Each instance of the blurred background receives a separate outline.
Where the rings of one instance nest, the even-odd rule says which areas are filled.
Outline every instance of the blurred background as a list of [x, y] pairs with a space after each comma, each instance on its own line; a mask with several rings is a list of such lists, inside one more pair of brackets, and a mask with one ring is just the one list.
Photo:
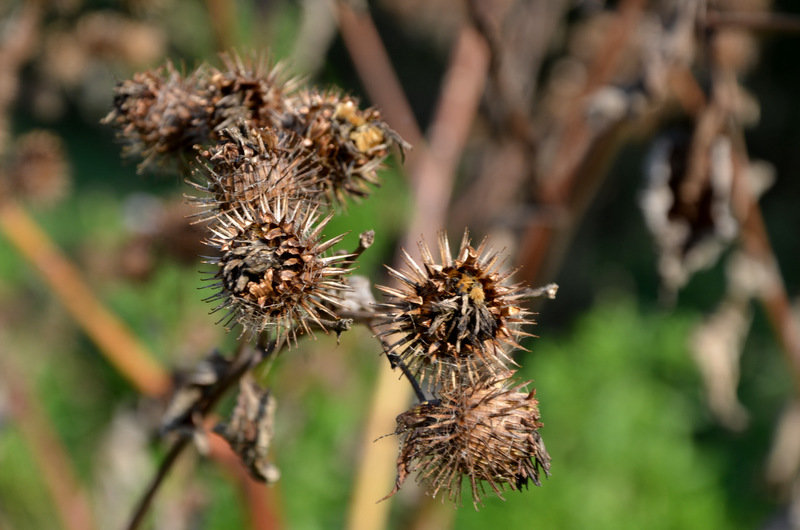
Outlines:
[[[0, 12], [0, 528], [122, 528], [168, 447], [155, 433], [164, 409], [159, 386], [173, 370], [188, 369], [215, 348], [229, 352], [237, 338], [215, 325], [201, 287], [202, 232], [187, 222], [184, 175], [170, 170], [136, 172], [139, 160], [123, 157], [112, 128], [99, 122], [111, 110], [114, 84], [169, 61], [187, 73], [205, 61], [219, 66], [219, 51], [266, 54], [312, 85], [338, 87], [381, 109], [383, 117], [414, 149], [390, 158], [371, 197], [341, 209], [325, 234], [350, 233], [341, 247], [353, 248], [362, 230], [375, 229], [376, 243], [360, 258], [358, 273], [382, 284], [400, 246], [412, 249], [421, 234], [430, 241], [441, 226], [457, 241], [465, 227], [507, 254], [518, 278], [534, 286], [558, 282], [558, 297], [535, 305], [538, 323], [516, 360], [537, 390], [553, 475], [539, 488], [488, 498], [480, 511], [429, 499], [409, 482], [392, 500], [374, 505], [393, 485], [395, 456], [388, 435], [408, 396], [392, 392], [379, 375], [387, 364], [369, 330], [357, 328], [337, 339], [322, 335], [277, 358], [268, 381], [279, 403], [272, 452], [283, 477], [274, 487], [254, 486], [226, 459], [185, 454], [165, 482], [146, 524], [151, 528], [187, 529], [474, 528], [800, 528], [800, 331], [795, 300], [800, 287], [800, 179], [800, 68], [800, 5], [789, 0], [662, 0], [284, 1], [280, 0], [4, 1]], [[388, 448], [379, 466], [363, 470], [373, 446]], [[362, 476], [390, 477], [360, 495]], [[368, 427], [383, 417], [389, 426], [373, 435]]]

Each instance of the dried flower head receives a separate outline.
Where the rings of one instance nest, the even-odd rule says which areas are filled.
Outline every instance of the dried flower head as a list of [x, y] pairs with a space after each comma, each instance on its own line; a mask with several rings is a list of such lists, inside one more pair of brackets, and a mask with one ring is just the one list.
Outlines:
[[330, 202], [337, 201], [343, 205], [347, 196], [363, 198], [369, 194], [369, 184], [378, 185], [377, 171], [392, 145], [406, 146], [405, 142], [380, 119], [380, 114], [375, 108], [360, 110], [356, 99], [332, 91], [322, 92], [314, 90], [306, 90], [286, 100], [286, 109], [279, 119], [283, 128], [293, 131], [304, 139], [304, 143], [315, 155], [321, 168], [318, 178]]
[[285, 98], [296, 89], [298, 82], [287, 75], [282, 64], [272, 64], [265, 58], [256, 56], [244, 58], [234, 53], [221, 55], [224, 69], [209, 69], [208, 76], [209, 99], [214, 109], [213, 122], [216, 130], [232, 126], [241, 121], [245, 121], [250, 127], [257, 128], [276, 126], [276, 116], [283, 111]]
[[397, 492], [410, 473], [418, 471], [418, 481], [426, 483], [430, 494], [435, 497], [442, 489], [452, 501], [460, 502], [462, 479], [466, 476], [471, 487], [473, 503], [476, 509], [490, 487], [502, 499], [502, 492], [508, 489], [519, 490], [530, 482], [540, 487], [540, 475], [542, 471], [549, 477], [550, 459], [538, 429], [542, 427], [535, 391], [527, 392], [523, 389], [528, 383], [514, 384], [508, 379], [500, 379], [475, 386], [452, 389], [442, 394], [439, 400], [422, 403], [398, 416], [396, 433], [402, 439], [397, 464], [398, 474], [395, 487], [389, 496]]
[[291, 205], [287, 198], [261, 202], [259, 209], [238, 209], [218, 216], [211, 228], [213, 236], [208, 243], [219, 251], [219, 257], [210, 260], [219, 266], [216, 275], [218, 292], [208, 300], [222, 300], [215, 310], [228, 309], [228, 324], [235, 320], [246, 328], [258, 332], [270, 327], [276, 328], [279, 337], [283, 332], [295, 337], [298, 325], [306, 333], [310, 333], [309, 319], [325, 330], [320, 318], [321, 313], [336, 320], [335, 308], [341, 303], [338, 293], [346, 288], [341, 279], [350, 270], [345, 267], [349, 255], [324, 256], [325, 251], [341, 240], [344, 234], [321, 242], [321, 232], [333, 214], [318, 222], [317, 209], [300, 202]]
[[302, 146], [299, 138], [292, 133], [267, 128], [253, 129], [241, 123], [237, 126], [219, 131], [220, 141], [214, 146], [200, 152], [198, 166], [195, 170], [200, 182], [189, 182], [197, 189], [203, 192], [205, 196], [194, 199], [209, 213], [213, 215], [236, 208], [256, 208], [261, 200], [279, 197], [286, 197], [292, 200], [302, 200], [312, 198], [320, 193], [314, 187], [314, 179], [317, 168], [308, 152]]
[[517, 304], [527, 295], [520, 285], [509, 282], [510, 272], [500, 272], [497, 253], [487, 250], [485, 239], [476, 250], [470, 244], [468, 232], [465, 232], [456, 259], [452, 259], [448, 240], [444, 232], [439, 235], [440, 264], [436, 264], [425, 241], [419, 243], [423, 262], [421, 266], [404, 253], [409, 270], [402, 272], [389, 268], [390, 274], [400, 282], [398, 287], [377, 286], [392, 299], [378, 307], [382, 308], [381, 335], [389, 342], [388, 353], [397, 356], [414, 373], [422, 379], [431, 374], [436, 385], [458, 386], [463, 381], [471, 382], [503, 373], [512, 362], [504, 350], [504, 346], [519, 347], [517, 340], [526, 333], [519, 329], [521, 325], [532, 323], [526, 310]]
[[119, 130], [119, 134], [125, 143], [126, 154], [141, 156], [143, 161], [140, 167], [144, 167], [156, 161], [162, 162], [174, 157], [188, 156], [196, 144], [206, 145], [213, 134], [213, 125], [210, 120], [211, 109], [207, 95], [204, 70], [200, 69], [184, 78], [170, 62], [160, 68], [135, 74], [132, 79], [122, 82], [115, 88], [114, 107], [102, 122], [114, 124]]
[[2, 187], [7, 188], [7, 192], [19, 197], [43, 203], [52, 203], [63, 197], [69, 185], [69, 171], [62, 141], [58, 136], [46, 131], [34, 131], [25, 134], [18, 138], [9, 154], [4, 172], [7, 181]]
[[121, 136], [127, 143], [128, 154], [141, 155], [145, 165], [155, 160], [190, 155], [195, 145], [208, 146], [219, 140], [218, 132], [242, 122], [253, 128], [270, 127], [276, 124], [275, 117], [283, 110], [283, 100], [294, 88], [295, 83], [287, 79], [280, 66], [273, 66], [263, 59], [243, 59], [239, 56], [222, 54], [223, 70], [202, 65], [187, 76], [182, 76], [170, 62], [158, 69], [136, 74], [133, 78], [118, 85], [115, 90], [114, 109], [102, 121], [118, 126]]

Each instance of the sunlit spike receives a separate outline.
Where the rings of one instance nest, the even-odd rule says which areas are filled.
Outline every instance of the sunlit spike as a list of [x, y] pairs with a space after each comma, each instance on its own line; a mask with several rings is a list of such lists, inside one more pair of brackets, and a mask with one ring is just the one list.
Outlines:
[[418, 247], [424, 264], [434, 263], [433, 257], [432, 257], [430, 249], [427, 243], [423, 238], [418, 241]]
[[[343, 233], [326, 241], [326, 242], [322, 243], [317, 246], [316, 250], [321, 253], [326, 251], [331, 247], [339, 243], [346, 237], [347, 233]], [[313, 240], [315, 237], [314, 233], [309, 237]]]
[[449, 240], [445, 231], [443, 230], [438, 233], [438, 238], [441, 261], [442, 265], [448, 267], [452, 266], [452, 256], [449, 243]]
[[316, 240], [319, 236], [324, 228], [332, 218], [335, 212], [330, 212], [326, 217], [321, 220], [313, 231], [308, 237], [312, 240]]
[[402, 254], [403, 258], [407, 265], [413, 269], [417, 274], [420, 279], [426, 278], [427, 276], [423, 270], [419, 266], [413, 258], [402, 248]]

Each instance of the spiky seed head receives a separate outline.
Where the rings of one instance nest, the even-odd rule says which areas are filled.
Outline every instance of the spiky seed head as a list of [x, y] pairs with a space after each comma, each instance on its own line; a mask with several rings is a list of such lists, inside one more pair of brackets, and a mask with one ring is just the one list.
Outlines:
[[340, 305], [339, 293], [346, 288], [342, 277], [351, 270], [346, 268], [349, 255], [324, 256], [327, 250], [342, 239], [344, 234], [322, 242], [321, 233], [331, 216], [319, 221], [316, 209], [299, 202], [292, 205], [285, 197], [262, 202], [258, 209], [235, 210], [217, 217], [211, 228], [213, 234], [208, 243], [218, 251], [220, 257], [209, 260], [219, 267], [215, 273], [217, 293], [208, 299], [219, 302], [214, 311], [227, 309], [228, 313], [221, 320], [228, 326], [235, 321], [256, 332], [272, 327], [280, 339], [285, 334], [295, 338], [298, 331], [311, 333], [310, 320], [325, 330], [321, 318], [338, 319], [334, 309]]
[[378, 185], [377, 171], [392, 145], [407, 147], [405, 142], [381, 120], [380, 113], [374, 108], [360, 109], [356, 99], [333, 91], [321, 92], [313, 89], [301, 91], [286, 100], [286, 107], [280, 118], [280, 126], [293, 131], [304, 139], [306, 147], [314, 153], [322, 169], [318, 176], [329, 202], [344, 204], [348, 197], [364, 198], [370, 193], [369, 185]]
[[422, 265], [418, 264], [405, 252], [407, 270], [401, 272], [389, 267], [389, 272], [399, 282], [397, 287], [377, 286], [390, 297], [386, 303], [379, 305], [381, 334], [388, 345], [388, 353], [399, 357], [410, 370], [423, 380], [431, 376], [434, 386], [459, 386], [504, 373], [513, 362], [505, 352], [505, 347], [519, 347], [518, 340], [527, 333], [520, 329], [522, 325], [532, 323], [528, 313], [520, 304], [526, 293], [520, 286], [509, 281], [511, 273], [499, 271], [498, 254], [487, 249], [485, 239], [476, 250], [470, 244], [468, 232], [465, 232], [456, 259], [452, 258], [448, 240], [444, 233], [440, 233], [438, 244], [442, 263], [436, 263], [425, 241], [420, 242]]
[[456, 502], [460, 502], [461, 486], [465, 476], [470, 485], [473, 503], [477, 507], [488, 492], [492, 491], [501, 497], [504, 490], [519, 490], [530, 482], [540, 487], [542, 472], [549, 477], [550, 459], [539, 431], [542, 426], [535, 390], [528, 392], [524, 390], [528, 383], [515, 384], [509, 379], [498, 379], [470, 387], [454, 388], [442, 393], [439, 400], [419, 404], [398, 416], [396, 434], [400, 437], [401, 445], [397, 463], [398, 474], [394, 490], [388, 496], [397, 492], [409, 474], [417, 471], [417, 480], [426, 484], [430, 494], [435, 497], [440, 491]]
[[251, 128], [241, 121], [237, 126], [225, 129], [219, 132], [220, 141], [214, 146], [199, 153], [199, 163], [194, 172], [197, 178], [189, 183], [202, 192], [203, 196], [193, 198], [205, 212], [206, 218], [235, 209], [257, 209], [262, 200], [285, 196], [291, 201], [306, 200], [320, 194], [314, 186], [317, 167], [297, 136], [290, 132], [279, 131], [269, 128]]
[[204, 68], [200, 69], [185, 78], [169, 62], [164, 67], [135, 74], [132, 79], [119, 83], [115, 89], [114, 107], [102, 122], [113, 124], [124, 142], [126, 154], [143, 157], [140, 169], [156, 162], [163, 162], [191, 155], [195, 144], [208, 145], [213, 135], [213, 125], [210, 121], [211, 108], [207, 96]]
[[294, 90], [296, 82], [288, 79], [280, 66], [258, 58], [244, 59], [239, 56], [222, 54], [224, 68], [220, 69], [203, 64], [191, 73], [185, 76], [178, 72], [170, 62], [158, 69], [135, 74], [133, 78], [119, 84], [115, 90], [114, 108], [102, 121], [117, 126], [120, 136], [126, 143], [126, 154], [141, 156], [144, 160], [140, 167], [144, 167], [155, 161], [161, 162], [175, 160], [192, 162], [195, 144], [205, 148], [219, 140], [218, 132], [242, 121], [255, 128], [275, 126], [278, 122], [275, 117], [281, 114], [285, 97]]
[[209, 87], [209, 97], [214, 109], [213, 121], [215, 129], [219, 130], [230, 127], [243, 120], [252, 128], [274, 127], [277, 123], [275, 118], [284, 110], [284, 99], [297, 88], [298, 81], [289, 77], [281, 63], [272, 63], [267, 57], [257, 56], [243, 57], [235, 53], [222, 53], [221, 58], [224, 68], [211, 68], [208, 73]]

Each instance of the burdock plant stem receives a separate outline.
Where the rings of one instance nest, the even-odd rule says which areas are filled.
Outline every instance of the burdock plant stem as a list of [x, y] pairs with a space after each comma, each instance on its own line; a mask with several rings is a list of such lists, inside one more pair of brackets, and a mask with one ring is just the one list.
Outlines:
[[[236, 384], [240, 378], [257, 364], [271, 356], [279, 348], [276, 340], [267, 341], [261, 348], [261, 338], [257, 349], [249, 346], [251, 338], [250, 333], [245, 333], [239, 340], [236, 355], [227, 372], [217, 383], [207, 396], [195, 405], [196, 411], [199, 417], [205, 418], [228, 390]], [[156, 492], [184, 449], [188, 446], [192, 436], [187, 433], [182, 433], [162, 462], [145, 493], [139, 502], [127, 526], [127, 530], [136, 530], [141, 524], [151, 504]]]

